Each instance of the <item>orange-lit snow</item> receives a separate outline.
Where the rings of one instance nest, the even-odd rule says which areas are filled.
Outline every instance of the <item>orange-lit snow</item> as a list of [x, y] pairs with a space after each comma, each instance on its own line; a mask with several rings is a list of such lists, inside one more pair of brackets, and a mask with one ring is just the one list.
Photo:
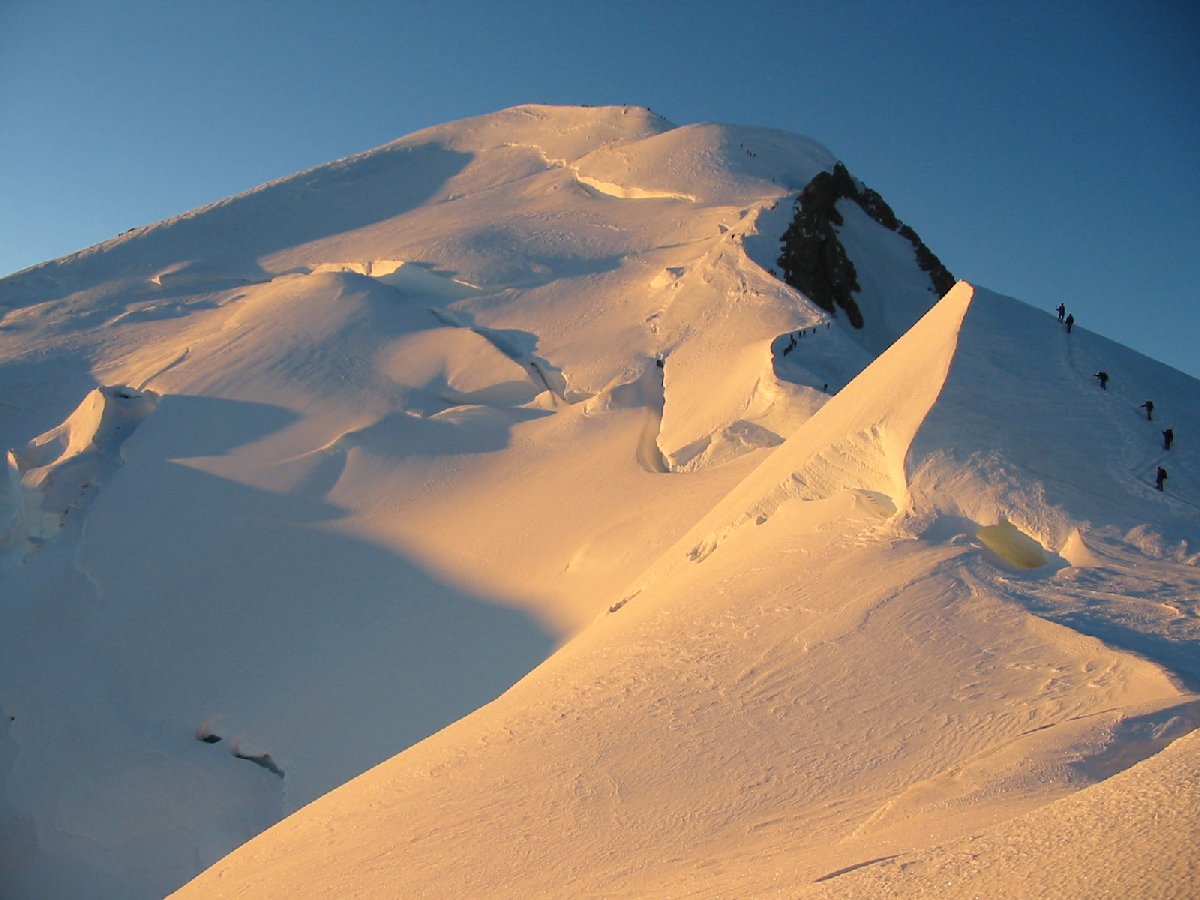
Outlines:
[[[0, 495], [0, 894], [17, 897], [160, 896], [181, 887], [180, 896], [979, 896], [1186, 895], [1197, 874], [1187, 850], [1197, 822], [1200, 487], [1200, 383], [1081, 328], [1068, 336], [1051, 315], [962, 282], [937, 304], [905, 243], [848, 206], [842, 236], [860, 274], [863, 333], [824, 313], [769, 272], [797, 190], [836, 158], [811, 140], [761, 128], [673, 125], [644, 109], [527, 107], [428, 129], [378, 149], [305, 172], [0, 281], [0, 443], [12, 451]], [[1163, 493], [1152, 484], [1158, 463], [1171, 473]], [[1178, 442], [1164, 452], [1159, 430], [1171, 425]], [[1102, 393], [1091, 378], [1102, 367], [1113, 379]]]

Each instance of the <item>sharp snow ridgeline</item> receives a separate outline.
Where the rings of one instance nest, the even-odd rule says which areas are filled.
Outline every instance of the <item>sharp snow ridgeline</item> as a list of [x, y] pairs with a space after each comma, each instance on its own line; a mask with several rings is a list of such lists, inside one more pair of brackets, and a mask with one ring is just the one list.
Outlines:
[[[817, 142], [768, 128], [674, 124], [643, 108], [524, 106], [419, 132], [0, 279], [0, 444], [8, 453], [0, 510], [0, 895], [161, 897], [245, 843], [192, 889], [298, 895], [332, 879], [350, 893], [471, 895], [622, 891], [640, 895], [847, 885], [864, 863], [925, 853], [995, 821], [1036, 812], [1161, 750], [1194, 726], [1199, 461], [1188, 436], [1200, 433], [1197, 381], [1083, 330], [1067, 335], [1050, 315], [954, 280], [915, 234]], [[1154, 466], [1170, 469], [1167, 491], [1154, 490]], [[1164, 451], [1159, 426], [1180, 436]]]

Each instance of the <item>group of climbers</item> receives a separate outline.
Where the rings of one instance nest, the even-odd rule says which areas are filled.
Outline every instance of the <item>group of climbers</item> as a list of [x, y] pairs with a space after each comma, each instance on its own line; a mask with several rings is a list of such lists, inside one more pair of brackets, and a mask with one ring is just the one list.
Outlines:
[[[1159, 491], [1163, 491], [1163, 483], [1166, 479], [1166, 471], [1160, 463], [1154, 469], [1154, 485]], [[1163, 450], [1170, 450], [1175, 441], [1175, 428], [1163, 428]], [[1109, 373], [1101, 370], [1093, 376], [1100, 385], [1100, 390], [1109, 390]], [[1146, 421], [1154, 421], [1154, 401], [1148, 400], [1137, 408], [1146, 410]], [[1058, 304], [1058, 320], [1062, 321], [1063, 308], [1062, 304]]]
[[[1160, 491], [1164, 490], [1164, 483], [1168, 476], [1166, 469], [1160, 464], [1156, 466], [1155, 483], [1156, 488]], [[1163, 449], [1169, 451], [1174, 441], [1174, 429], [1169, 427], [1162, 431]], [[1145, 409], [1148, 422], [1153, 420], [1154, 403], [1150, 399], [1139, 405], [1139, 409]], [[1094, 376], [1102, 389], [1106, 390], [1109, 376], [1106, 371], [1100, 370]]]
[[[803, 338], [810, 329], [806, 327], [790, 333], [787, 343], [783, 347], [781, 355], [786, 356], [798, 347], [798, 339]], [[818, 331], [818, 327], [811, 327], [811, 333], [815, 335]], [[831, 323], [827, 320], [825, 323], [826, 330], [831, 328]]]

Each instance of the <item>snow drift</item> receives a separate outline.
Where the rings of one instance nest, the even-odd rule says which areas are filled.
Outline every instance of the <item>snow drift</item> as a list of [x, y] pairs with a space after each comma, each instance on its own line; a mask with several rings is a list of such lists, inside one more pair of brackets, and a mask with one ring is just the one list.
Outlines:
[[6, 489], [0, 497], [0, 511], [6, 516], [7, 524], [0, 532], [0, 551], [19, 552], [52, 536], [63, 528], [69, 515], [82, 508], [91, 495], [122, 461], [119, 448], [132, 432], [153, 410], [158, 398], [153, 392], [143, 392], [126, 386], [99, 387], [88, 394], [73, 413], [59, 426], [34, 439], [24, 446], [8, 451]]

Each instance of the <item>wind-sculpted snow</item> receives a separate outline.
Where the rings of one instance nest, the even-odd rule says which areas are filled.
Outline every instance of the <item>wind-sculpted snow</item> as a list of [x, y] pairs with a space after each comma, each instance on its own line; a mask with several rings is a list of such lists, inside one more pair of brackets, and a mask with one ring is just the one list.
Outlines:
[[5, 554], [24, 555], [63, 529], [69, 518], [82, 515], [92, 496], [122, 463], [121, 445], [154, 409], [159, 396], [124, 386], [113, 386], [94, 389], [60, 426], [7, 453], [6, 478], [0, 496], [0, 562]]
[[[438, 306], [456, 304], [479, 334], [519, 331], [539, 336], [538, 359], [528, 358], [558, 397], [578, 399], [604, 391], [654, 355], [679, 351], [701, 366], [697, 378], [675, 379], [664, 420], [664, 449], [677, 468], [696, 469], [769, 445], [816, 404], [812, 389], [849, 380], [819, 367], [804, 392], [764, 370], [764, 341], [820, 320], [792, 291], [746, 257], [742, 242], [755, 236], [758, 213], [800, 187], [834, 157], [812, 141], [771, 130], [710, 125], [676, 128], [644, 110], [625, 106], [594, 110], [526, 107], [427, 130], [367, 153], [294, 176], [69, 258], [7, 280], [0, 291], [18, 302], [40, 297], [79, 323], [78, 305], [95, 306], [107, 296], [123, 304], [109, 322], [185, 316], [279, 277], [348, 270], [368, 274], [406, 294], [433, 297]], [[684, 261], [676, 284], [657, 290], [654, 272], [663, 253]], [[712, 367], [724, 367], [730, 353], [740, 358], [734, 379], [721, 378], [723, 396], [712, 397]], [[104, 268], [103, 288], [77, 294], [97, 265]], [[732, 343], [709, 340], [716, 328], [738, 332]], [[579, 180], [606, 186], [601, 196], [578, 191]], [[605, 297], [644, 297], [651, 302], [613, 305]], [[611, 341], [615, 352], [595, 354], [589, 345]], [[573, 331], [581, 321], [590, 324], [581, 343]], [[742, 309], [728, 309], [730, 297], [743, 297]]]
[[574, 167], [582, 180], [613, 196], [639, 198], [669, 198], [700, 202], [758, 204], [765, 198], [802, 189], [816, 172], [832, 166], [837, 159], [824, 147], [812, 140], [766, 128], [737, 128], [708, 124], [678, 127], [654, 135], [601, 147], [580, 158]]
[[[898, 345], [877, 360], [798, 429], [691, 532], [704, 550], [689, 549], [690, 558], [705, 557], [732, 531], [765, 522], [785, 504], [822, 501], [848, 491], [870, 491], [887, 497], [892, 511], [907, 505], [909, 484], [905, 464], [911, 442], [942, 391], [945, 377], [958, 346], [959, 326], [970, 304], [971, 289], [963, 284], [928, 315]], [[662, 564], [673, 565], [668, 556]]]
[[[1062, 552], [1077, 529], [1110, 529], [1122, 534], [1150, 523], [1173, 554], [1195, 558], [1199, 545], [1200, 481], [1190, 454], [1163, 450], [1162, 428], [1170, 426], [1188, 435], [1200, 428], [1200, 385], [1188, 376], [1080, 328], [1069, 334], [1046, 313], [976, 288], [944, 390], [909, 452], [908, 465], [914, 484], [912, 517], [918, 527], [937, 515], [963, 516], [984, 526], [1005, 519], [1052, 551]], [[1176, 480], [1162, 494], [1154, 490], [1155, 465], [1163, 463]], [[1148, 421], [1139, 404], [1156, 396], [1155, 421]], [[1093, 374], [1102, 369], [1112, 374], [1107, 390], [1101, 390]], [[1002, 402], [981, 404], [982, 397], [1004, 398]]]
[[[835, 159], [814, 141], [760, 128], [674, 125], [645, 109], [525, 106], [426, 130], [0, 280], [0, 436], [13, 452], [0, 493], [5, 549], [0, 586], [0, 895], [16, 897], [162, 896], [218, 861], [185, 896], [803, 895], [948, 865], [965, 838], [1002, 834], [1003, 821], [1067, 821], [1060, 803], [1122, 779], [1117, 801], [1137, 797], [1138, 771], [1187, 770], [1198, 634], [1196, 382], [1077, 327], [1067, 336], [1052, 317], [962, 283], [922, 317], [931, 297], [910, 245], [849, 209], [839, 236], [860, 273], [863, 333], [824, 313], [771, 273], [795, 193]], [[1179, 858], [1149, 855], [1166, 885], [1183, 883]], [[1161, 836], [1182, 845], [1191, 820], [1180, 813]], [[1158, 463], [1171, 473], [1162, 493], [1152, 483]]]
[[[4, 652], [0, 656], [4, 710], [16, 717], [0, 748], [8, 762], [0, 811], [7, 845], [25, 848], [0, 871], [8, 896], [150, 895], [164, 892], [236, 844], [351, 776], [486, 702], [549, 652], [552, 640], [534, 621], [433, 576], [419, 563], [333, 526], [344, 514], [309, 477], [323, 474], [305, 458], [276, 466], [295, 485], [288, 491], [265, 489], [235, 450], [298, 421], [280, 407], [168, 393], [138, 429], [136, 449], [127, 451], [121, 480], [100, 490], [88, 509], [86, 530], [67, 531], [6, 576]], [[365, 434], [357, 443], [369, 466], [399, 445], [411, 453], [422, 434], [392, 430], [386, 442]], [[202, 722], [227, 740], [211, 745], [193, 739]], [[211, 464], [232, 454], [231, 471]]]
[[593, 177], [576, 173], [576, 176], [580, 183], [605, 195], [623, 199], [671, 199], [687, 201], [695, 201], [695, 197], [685, 194], [602, 181]]
[[324, 263], [314, 268], [311, 272], [353, 272], [369, 276], [393, 288], [406, 296], [435, 298], [442, 303], [466, 297], [478, 292], [477, 287], [453, 278], [437, 274], [424, 267], [401, 260], [368, 260], [361, 262]]
[[[490, 707], [408, 751], [251, 843], [182, 893], [199, 896], [232, 878], [246, 890], [265, 889], [264, 877], [301, 889], [319, 868], [349, 889], [550, 896], [566, 883], [580, 890], [670, 895], [701, 891], [815, 893], [881, 866], [915, 860], [1015, 815], [1031, 818], [1067, 795], [1137, 766], [1195, 727], [1197, 700], [1183, 688], [1196, 674], [1185, 650], [1200, 641], [1193, 561], [1155, 561], [1147, 524], [1130, 531], [1122, 552], [1100, 540], [1109, 527], [1077, 518], [1087, 500], [1038, 487], [1039, 472], [1067, 479], [1091, 447], [1063, 440], [1052, 457], [1026, 430], [1028, 409], [999, 405], [997, 359], [1079, 403], [1098, 389], [1074, 368], [1094, 337], [1075, 350], [1052, 318], [962, 285], [770, 454], [612, 602], [607, 615]], [[1171, 523], [1131, 471], [1105, 523], [1135, 519]], [[320, 834], [344, 834], [370, 804], [372, 828], [406, 844], [404, 861], [373, 841], [338, 839], [317, 854], [300, 854]], [[1105, 343], [1129, 378], [1186, 397], [1196, 386]], [[1034, 518], [1075, 524], [1063, 552], [1096, 569], [1076, 569], [1007, 520], [1010, 513], [1026, 529]], [[1158, 854], [1150, 883], [1178, 886], [1189, 878], [1183, 857]], [[987, 437], [995, 453], [981, 468], [945, 452]], [[965, 413], [966, 389], [989, 401], [988, 429]], [[1149, 840], [1182, 841], [1196, 817], [1188, 813]], [[553, 834], [522, 832], [515, 823], [547, 819], [559, 823]], [[1123, 600], [1099, 605], [1085, 598], [1107, 583]], [[1076, 832], [1066, 853], [1087, 857], [1088, 834]], [[1035, 325], [1060, 344], [1054, 354], [1027, 330]], [[1196, 800], [1194, 784], [1172, 803], [1180, 813]], [[654, 852], [630, 856], [631, 837]], [[495, 852], [471, 851], [485, 833]], [[950, 881], [934, 889], [936, 896], [956, 896]], [[673, 357], [664, 366], [667, 408]], [[1027, 494], [1010, 493], [1023, 477], [1032, 486]], [[1178, 503], [1190, 505], [1195, 490], [1185, 486]], [[1118, 802], [1136, 802], [1136, 786]]]

